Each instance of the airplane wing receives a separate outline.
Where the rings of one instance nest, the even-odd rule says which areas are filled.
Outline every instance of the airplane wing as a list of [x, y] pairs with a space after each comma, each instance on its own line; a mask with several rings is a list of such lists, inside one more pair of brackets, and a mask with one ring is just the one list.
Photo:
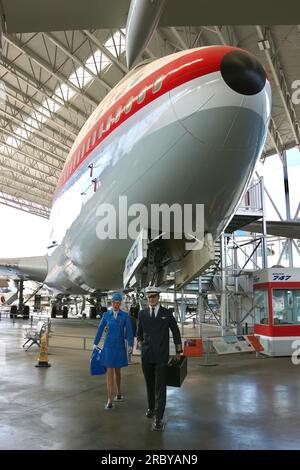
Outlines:
[[[130, 0], [12, 0], [0, 0], [0, 12], [2, 20], [2, 27], [5, 33], [53, 31], [95, 29], [112, 29], [125, 27], [130, 4]], [[237, 24], [241, 25], [258, 24], [294, 24], [299, 12], [299, 0], [285, 0], [284, 9], [281, 3], [273, 0], [253, 0], [249, 2], [244, 2], [241, 9], [241, 0], [228, 0], [224, 1], [216, 0], [168, 0], [160, 21], [160, 26], [187, 26]]]
[[[267, 221], [267, 234], [282, 237], [296, 239], [300, 239], [300, 222], [292, 221]], [[241, 230], [257, 233], [262, 233], [262, 224], [258, 222], [253, 222], [241, 228]]]
[[18, 279], [31, 280], [39, 282], [43, 282], [45, 280], [48, 270], [48, 264], [46, 256], [37, 256], [35, 257], [13, 258], [8, 258], [0, 259], [0, 275], [7, 277], [11, 279]]

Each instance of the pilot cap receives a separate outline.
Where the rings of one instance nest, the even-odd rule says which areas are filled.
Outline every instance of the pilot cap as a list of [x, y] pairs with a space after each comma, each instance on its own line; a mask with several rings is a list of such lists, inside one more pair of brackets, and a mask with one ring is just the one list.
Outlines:
[[122, 301], [122, 297], [121, 293], [117, 292], [114, 292], [112, 295], [112, 301]]
[[148, 286], [145, 290], [146, 295], [153, 293], [159, 295], [161, 291], [160, 290], [158, 287], [154, 286]]

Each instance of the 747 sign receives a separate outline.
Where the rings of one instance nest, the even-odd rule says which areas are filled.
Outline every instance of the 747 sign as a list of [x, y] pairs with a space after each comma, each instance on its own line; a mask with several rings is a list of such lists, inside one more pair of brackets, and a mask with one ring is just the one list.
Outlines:
[[291, 275], [273, 275], [273, 281], [288, 281], [291, 277]]

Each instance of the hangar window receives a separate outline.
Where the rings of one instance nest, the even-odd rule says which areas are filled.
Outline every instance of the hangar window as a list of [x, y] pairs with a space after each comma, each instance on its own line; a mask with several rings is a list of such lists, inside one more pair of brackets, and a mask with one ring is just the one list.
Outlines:
[[96, 129], [93, 133], [91, 141], [91, 145], [94, 146], [96, 139]]
[[269, 319], [268, 298], [268, 290], [266, 289], [260, 289], [255, 291], [254, 299], [255, 309], [255, 320], [256, 324], [269, 324]]
[[300, 325], [300, 289], [285, 289], [272, 289], [272, 296], [273, 318], [273, 324], [276, 325]]
[[103, 123], [101, 123], [101, 124], [98, 131], [98, 138], [101, 138], [103, 133]]
[[131, 111], [133, 100], [133, 99], [131, 96], [130, 98], [125, 106], [125, 113], [127, 114]]
[[152, 91], [154, 94], [158, 92], [161, 89], [163, 80], [163, 76], [161, 76], [154, 82], [153, 86]]
[[120, 118], [122, 110], [123, 109], [119, 106], [116, 112], [115, 119], [114, 118], [115, 122], [118, 122]]
[[138, 96], [137, 102], [140, 103], [142, 103], [144, 100], [146, 96], [146, 93], [147, 89], [145, 86], [140, 92]]

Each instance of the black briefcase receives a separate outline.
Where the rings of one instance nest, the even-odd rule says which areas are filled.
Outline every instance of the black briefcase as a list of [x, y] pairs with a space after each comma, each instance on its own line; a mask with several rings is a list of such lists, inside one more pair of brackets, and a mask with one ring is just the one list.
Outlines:
[[182, 384], [187, 374], [187, 359], [185, 356], [181, 356], [180, 360], [176, 362], [176, 359], [170, 359], [167, 365], [167, 386], [169, 386], [180, 387]]

